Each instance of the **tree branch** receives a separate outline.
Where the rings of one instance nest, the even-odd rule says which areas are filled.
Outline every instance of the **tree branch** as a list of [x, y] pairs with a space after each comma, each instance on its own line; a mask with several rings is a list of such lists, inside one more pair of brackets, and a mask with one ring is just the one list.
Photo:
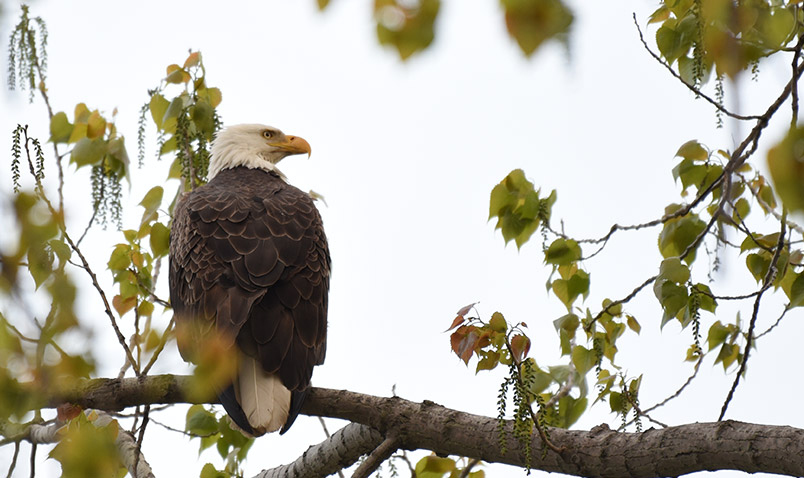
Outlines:
[[389, 437], [382, 441], [360, 465], [353, 474], [351, 478], [368, 478], [378, 469], [380, 465], [393, 455], [393, 453], [399, 449], [400, 441], [398, 437], [394, 435]]
[[[616, 433], [603, 424], [590, 431], [551, 429], [551, 440], [566, 451], [560, 454], [551, 452], [531, 464], [533, 469], [583, 476], [675, 476], [702, 470], [733, 469], [751, 473], [760, 471], [793, 476], [804, 476], [804, 430], [783, 426], [758, 425], [728, 421], [713, 423], [696, 423], [637, 433]], [[497, 419], [452, 410], [428, 401], [417, 403], [396, 397], [384, 398], [340, 390], [312, 388], [302, 409], [303, 414], [348, 420], [377, 430], [382, 437], [395, 432], [400, 440], [400, 449], [428, 449], [440, 455], [456, 455], [518, 466], [525, 465], [525, 449], [515, 440], [509, 441], [508, 453], [502, 454], [498, 448]], [[162, 375], [136, 378], [85, 380], [71, 390], [49, 397], [50, 407], [66, 401], [93, 408], [117, 410], [130, 406], [165, 403], [191, 403], [181, 390], [189, 377]], [[531, 447], [535, 450], [541, 449], [542, 441], [535, 435]], [[514, 433], [509, 421], [506, 425], [506, 433]]]
[[341, 429], [321, 443], [311, 447], [293, 463], [261, 472], [255, 478], [325, 477], [335, 473], [357, 461], [359, 457], [375, 448], [383, 442], [382, 434], [371, 428], [360, 424], [352, 423]]

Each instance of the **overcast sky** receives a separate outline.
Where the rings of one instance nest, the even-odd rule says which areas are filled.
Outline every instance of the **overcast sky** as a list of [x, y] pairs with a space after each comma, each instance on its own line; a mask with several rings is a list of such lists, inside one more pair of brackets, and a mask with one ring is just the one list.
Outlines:
[[[520, 250], [505, 243], [487, 220], [489, 191], [511, 170], [520, 167], [539, 188], [559, 190], [553, 225], [579, 238], [602, 237], [613, 223], [630, 224], [659, 218], [668, 203], [681, 201], [670, 172], [678, 146], [694, 138], [714, 148], [729, 149], [747, 129], [730, 124], [717, 131], [714, 111], [667, 74], [643, 49], [631, 17], [634, 11], [642, 26], [656, 5], [647, 1], [571, 2], [577, 16], [568, 46], [552, 43], [527, 60], [507, 35], [498, 2], [491, 0], [444, 0], [433, 47], [405, 63], [377, 44], [369, 0], [337, 0], [322, 14], [311, 0], [159, 2], [35, 1], [31, 12], [46, 19], [49, 30], [49, 90], [55, 110], [71, 112], [78, 101], [109, 114], [117, 107], [117, 124], [134, 159], [138, 111], [171, 63], [182, 63], [191, 49], [203, 52], [208, 84], [223, 90], [220, 112], [225, 124], [260, 122], [308, 139], [314, 152], [309, 160], [292, 157], [279, 164], [293, 185], [323, 194], [328, 206], [320, 205], [333, 256], [327, 361], [314, 372], [314, 385], [385, 396], [393, 393], [416, 402], [426, 399], [463, 411], [494, 416], [502, 370], [477, 375], [450, 353], [447, 329], [459, 307], [475, 301], [484, 317], [499, 309], [511, 321], [527, 321], [534, 344], [531, 352], [541, 366], [562, 364], [552, 321], [567, 311], [544, 291], [550, 268], [543, 265], [539, 236]], [[672, 323], [659, 333], [661, 310], [649, 289], [628, 308], [643, 325], [642, 336], [623, 340], [617, 361], [631, 377], [644, 373], [640, 402], [649, 405], [673, 393], [693, 370], [683, 359], [692, 334]], [[727, 417], [745, 421], [804, 426], [804, 418], [785, 414], [802, 392], [800, 383], [782, 371], [783, 352], [795, 348], [801, 331], [799, 312], [793, 312], [775, 336], [763, 339], [751, 360], [746, 383], [737, 392]], [[657, 270], [660, 259], [654, 230], [619, 234], [603, 254], [585, 264], [592, 277], [592, 293], [585, 304], [597, 311], [602, 298], [621, 298]], [[716, 420], [732, 379], [709, 357], [688, 394], [654, 415], [669, 424]], [[197, 443], [151, 424], [143, 451], [158, 476], [196, 476], [203, 462], [219, 460], [211, 451], [197, 459]], [[292, 460], [324, 437], [317, 419], [302, 416], [287, 435], [260, 437], [246, 464], [246, 476]], [[32, 135], [47, 139], [46, 111], [39, 99], [30, 106], [24, 93], [0, 93], [0, 149], [10, 151], [10, 134], [16, 123], [30, 123]], [[122, 355], [92, 291], [82, 295], [81, 313], [94, 327], [95, 356], [102, 376], [116, 376]], [[147, 190], [166, 176], [167, 161], [154, 160], [155, 130], [149, 125], [146, 167], [134, 171], [124, 227], [138, 223], [141, 213], [135, 206]], [[763, 64], [758, 83], [744, 82], [740, 110], [758, 114], [783, 83], [789, 67]], [[104, 264], [120, 233], [97, 232], [86, 241], [95, 269], [108, 285], [112, 283]], [[86, 181], [68, 184], [68, 200], [77, 207], [67, 219], [76, 231], [86, 223]], [[605, 403], [589, 411], [574, 428], [586, 429], [605, 421], [616, 427], [618, 422]], [[174, 346], [153, 373], [187, 373]], [[154, 417], [182, 429], [185, 406]], [[744, 272], [741, 258], [725, 263], [719, 281]], [[488, 476], [524, 476], [524, 471], [500, 466], [487, 468]], [[16, 7], [9, 7], [2, 18], [4, 39], [16, 18]], [[57, 476], [59, 467], [50, 459], [38, 476]], [[10, 191], [9, 171], [0, 168], [0, 192]], [[760, 320], [760, 331], [776, 320], [778, 306]], [[747, 292], [753, 284], [739, 282], [731, 292]], [[780, 127], [765, 134], [764, 141], [778, 140]], [[736, 309], [726, 308], [721, 322], [732, 321]], [[726, 85], [731, 104], [738, 85]], [[715, 319], [704, 316], [704, 332]], [[330, 431], [345, 425], [331, 420]], [[655, 30], [646, 30], [650, 45]]]

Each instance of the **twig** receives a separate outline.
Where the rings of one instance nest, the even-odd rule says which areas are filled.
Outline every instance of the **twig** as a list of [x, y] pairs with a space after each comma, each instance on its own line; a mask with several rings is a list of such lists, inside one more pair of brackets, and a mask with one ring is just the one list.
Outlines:
[[[90, 277], [93, 285], [99, 294], [104, 305], [105, 311], [115, 331], [119, 341], [125, 352], [128, 360], [130, 360], [137, 376], [140, 376], [139, 366], [135, 361], [118, 326], [105, 293], [98, 282], [95, 274], [92, 270], [87, 260], [79, 248], [69, 235], [62, 215], [58, 213], [53, 205], [45, 194], [44, 189], [39, 188], [38, 193], [39, 198], [45, 203], [71, 249], [76, 253], [81, 261], [80, 267], [84, 269]], [[29, 163], [31, 163], [31, 155], [29, 145], [29, 140], [26, 127], [24, 147]]]
[[93, 207], [93, 212], [82, 234], [76, 243], [76, 245], [80, 245], [83, 240], [87, 234], [95, 220], [98, 210], [97, 208]]
[[[797, 82], [794, 82], [791, 88], [791, 111], [792, 109], [790, 127], [792, 128], [796, 127], [798, 122], [799, 102]], [[801, 48], [795, 48], [795, 49], [792, 61], [792, 74], [794, 77], [799, 66], [799, 61], [801, 53]]]
[[609, 313], [610, 309], [624, 303], [628, 302], [632, 299], [643, 289], [657, 279], [658, 275], [654, 275], [643, 282], [624, 298], [612, 302], [595, 316], [584, 328], [586, 331], [590, 331], [595, 323], [606, 313]]
[[10, 463], [8, 472], [5, 478], [11, 478], [16, 465], [20, 449], [20, 442], [16, 441], [14, 444], [15, 447], [11, 463]]
[[[759, 194], [759, 190], [754, 188], [751, 183], [741, 173], [737, 173], [751, 192], [754, 197], [763, 209], [772, 215], [778, 220], [781, 220], [782, 216], [777, 210], [771, 207], [766, 202]], [[804, 235], [804, 227], [801, 226], [792, 221], [788, 221], [787, 227], [794, 230], [800, 234]]]
[[786, 232], [786, 210], [783, 210], [783, 220], [781, 221], [781, 229], [776, 250], [767, 271], [763, 281], [763, 286], [760, 290], [755, 299], [742, 360], [734, 381], [721, 410], [718, 421], [722, 421], [739, 383], [741, 377], [745, 370], [751, 347], [753, 343], [753, 336], [756, 323], [758, 316], [761, 299], [764, 292], [771, 287], [775, 276], [777, 272], [777, 264], [783, 248]]
[[[324, 418], [319, 416], [318, 418], [320, 423], [327, 438], [330, 438], [331, 436], [330, 432], [329, 432], [325, 421]], [[338, 476], [341, 478], [345, 478], [343, 473], [342, 470], [338, 470]]]
[[168, 325], [163, 334], [159, 344], [153, 353], [148, 363], [142, 371], [142, 375], [146, 375], [150, 370], [165, 347], [167, 343], [169, 337], [172, 330], [175, 325], [175, 314], [171, 319]]
[[371, 453], [358, 467], [352, 475], [352, 478], [367, 478], [386, 460], [399, 448], [400, 442], [397, 436], [392, 435], [384, 439], [378, 447], [374, 449]]
[[36, 457], [37, 449], [37, 443], [33, 443], [31, 447], [30, 460], [30, 478], [35, 478]]
[[638, 31], [640, 40], [644, 47], [653, 58], [662, 65], [677, 79], [689, 89], [698, 96], [702, 98], [726, 115], [739, 120], [760, 120], [761, 116], [750, 115], [746, 116], [737, 114], [730, 111], [724, 107], [718, 102], [705, 94], [693, 85], [688, 83], [664, 60], [650, 49], [645, 40], [642, 32], [637, 20], [636, 13], [632, 13], [634, 23]]
[[777, 327], [785, 316], [788, 311], [792, 309], [791, 305], [789, 302], [785, 307], [785, 308], [781, 314], [777, 319], [774, 324], [764, 331], [756, 336], [755, 339], [756, 340], [767, 334], [776, 327]]
[[138, 469], [142, 455], [142, 445], [146, 428], [149, 422], [150, 405], [146, 405], [144, 410], [143, 417], [143, 421], [140, 427], [139, 434], [136, 444], [135, 457], [135, 461], [132, 473], [134, 477], [140, 476], [138, 474]]
[[473, 468], [477, 465], [481, 463], [481, 460], [477, 458], [472, 458], [467, 464], [467, 465], [461, 473], [459, 477], [460, 478], [468, 478], [469, 475], [472, 469]]
[[694, 367], [694, 372], [676, 392], [662, 401], [645, 410], [644, 412], [648, 413], [662, 406], [681, 395], [681, 394], [691, 383], [697, 375], [701, 364], [705, 355], [701, 354], [699, 358]]

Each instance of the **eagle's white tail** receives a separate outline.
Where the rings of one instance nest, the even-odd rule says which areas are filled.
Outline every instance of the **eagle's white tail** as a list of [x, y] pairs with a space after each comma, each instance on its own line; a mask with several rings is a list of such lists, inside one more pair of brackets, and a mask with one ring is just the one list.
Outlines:
[[235, 387], [237, 398], [252, 428], [259, 434], [271, 432], [278, 430], [284, 425], [288, 417], [291, 399], [291, 392], [281, 382], [277, 375], [265, 373], [257, 361], [250, 357], [242, 357], [238, 374], [238, 382]]

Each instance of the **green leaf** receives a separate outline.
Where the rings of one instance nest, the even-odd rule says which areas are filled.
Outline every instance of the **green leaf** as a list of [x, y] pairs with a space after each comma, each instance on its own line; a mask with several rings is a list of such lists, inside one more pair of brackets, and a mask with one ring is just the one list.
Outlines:
[[628, 327], [638, 334], [641, 332], [641, 327], [637, 320], [632, 316], [627, 314], [626, 318]]
[[50, 136], [49, 141], [55, 143], [66, 143], [69, 139], [73, 129], [73, 125], [69, 121], [66, 114], [63, 112], [58, 112], [52, 117], [50, 124]]
[[191, 109], [190, 114], [192, 120], [195, 124], [198, 130], [204, 133], [208, 139], [211, 139], [215, 129], [214, 122], [214, 110], [210, 104], [203, 100], [199, 99]]
[[185, 106], [185, 97], [181, 95], [174, 98], [169, 104], [162, 119], [162, 129], [166, 132], [172, 133], [175, 132], [177, 122], [177, 118], [182, 112]]
[[116, 159], [118, 166], [114, 172], [120, 176], [126, 175], [128, 172], [128, 167], [130, 163], [123, 137], [116, 137], [109, 140], [108, 147], [108, 153]]
[[190, 433], [203, 436], [206, 435], [210, 435], [218, 431], [218, 421], [216, 416], [207, 410], [201, 405], [193, 405], [188, 410], [186, 416], [186, 421], [185, 430]]
[[730, 331], [728, 327], [723, 326], [721, 322], [718, 320], [710, 326], [708, 333], [707, 339], [708, 347], [710, 351], [716, 347], [724, 343], [729, 335]]
[[105, 134], [107, 122], [100, 114], [96, 109], [91, 114], [87, 121], [87, 137], [94, 140], [100, 138]]
[[540, 225], [542, 220], [548, 221], [552, 205], [555, 201], [555, 190], [548, 198], [539, 199], [539, 192], [535, 190], [533, 184], [525, 178], [524, 173], [520, 168], [509, 173], [492, 191], [490, 202], [490, 219], [497, 216], [498, 220], [495, 229], [501, 229], [506, 243], [514, 239], [519, 249], [527, 241]]
[[575, 423], [586, 410], [588, 403], [587, 397], [582, 397], [577, 399], [569, 395], [567, 395], [559, 399], [559, 416], [563, 418], [563, 419], [559, 425], [562, 428], [569, 428]]
[[554, 320], [553, 324], [557, 331], [564, 330], [573, 335], [577, 329], [580, 324], [579, 317], [575, 314], [569, 313], [555, 320]]
[[702, 184], [707, 174], [707, 169], [705, 165], [701, 164], [696, 164], [692, 159], [684, 159], [672, 170], [674, 179], [679, 180], [680, 178], [682, 185], [682, 191], [686, 191], [691, 186], [697, 187]]
[[579, 374], [584, 375], [596, 365], [597, 359], [595, 352], [577, 344], [572, 350], [571, 359], [575, 368]]
[[211, 463], [206, 463], [203, 467], [200, 474], [200, 478], [232, 478], [232, 475], [224, 471], [220, 471], [215, 468]]
[[162, 94], [153, 94], [149, 103], [149, 111], [151, 112], [152, 118], [158, 129], [162, 130], [163, 119], [170, 103]]
[[758, 25], [758, 30], [764, 43], [771, 48], [779, 48], [786, 45], [795, 32], [795, 18], [792, 12], [788, 8], [782, 7], [777, 7], [763, 11], [759, 18]]
[[440, 0], [419, 0], [414, 4], [398, 0], [375, 0], [375, 17], [377, 21], [376, 31], [380, 44], [395, 47], [401, 59], [405, 60], [415, 53], [426, 49], [432, 42], [434, 38], [434, 26], [440, 7]]
[[610, 410], [614, 413], [621, 413], [623, 410], [623, 405], [624, 401], [621, 393], [619, 392], [612, 391], [609, 395]]
[[86, 415], [82, 413], [70, 421], [68, 426], [60, 432], [60, 441], [48, 455], [61, 464], [61, 477], [66, 478], [93, 477], [117, 477], [123, 467], [117, 447], [115, 443], [118, 433], [117, 420], [112, 420], [107, 426], [97, 427], [87, 419]]
[[764, 278], [770, 265], [771, 260], [766, 252], [750, 254], [746, 257], [746, 265], [753, 276], [758, 283], [764, 280]]
[[76, 164], [79, 168], [88, 165], [99, 165], [108, 149], [108, 145], [107, 141], [100, 139], [92, 140], [86, 137], [79, 139], [74, 147], [71, 154], [70, 162]]
[[676, 153], [675, 156], [684, 158], [684, 159], [692, 161], [704, 161], [708, 159], [709, 155], [707, 150], [696, 140], [690, 140], [682, 145]]
[[[707, 311], [714, 314], [717, 306], [716, 300], [711, 296], [713, 295], [710, 288], [706, 284], [698, 283], [693, 286], [698, 292], [698, 305], [700, 309]], [[692, 294], [689, 295], [692, 297]]]
[[661, 324], [661, 328], [670, 320], [675, 317], [683, 321], [683, 312], [688, 305], [689, 299], [686, 287], [675, 283], [666, 279], [657, 279], [654, 283], [654, 293], [662, 306], [664, 312]]
[[500, 312], [493, 313], [489, 323], [490, 326], [493, 331], [498, 332], [504, 333], [507, 329], [507, 324], [503, 316]]
[[740, 349], [738, 345], [734, 344], [724, 343], [721, 348], [716, 359], [715, 360], [715, 364], [722, 362], [724, 371], [730, 366], [738, 360], [740, 356]]
[[666, 21], [656, 32], [656, 43], [659, 50], [662, 55], [667, 61], [671, 65], [681, 56], [687, 53], [688, 47], [682, 43], [682, 35], [675, 30], [670, 23]]
[[[698, 237], [705, 229], [706, 223], [699, 218], [697, 214], [691, 213], [683, 217], [672, 219], [666, 222], [659, 236], [659, 249], [664, 258], [676, 257], [680, 256]], [[695, 248], [683, 259], [690, 265], [695, 259]]]
[[91, 112], [85, 103], [78, 103], [74, 110], [74, 121], [77, 123], [82, 123], [86, 124], [88, 122]]
[[455, 469], [455, 461], [449, 458], [444, 457], [444, 458], [433, 455], [429, 455], [424, 457], [416, 464], [415, 469], [417, 477], [424, 473], [436, 473], [440, 476]]
[[119, 271], [126, 270], [131, 264], [131, 259], [130, 254], [131, 250], [129, 245], [125, 244], [118, 244], [113, 251], [107, 264], [108, 268], [113, 271]]
[[144, 207], [146, 213], [152, 213], [158, 209], [161, 204], [162, 199], [164, 191], [161, 186], [155, 186], [148, 191], [139, 204], [139, 205]]
[[167, 75], [164, 80], [168, 83], [177, 84], [186, 83], [190, 81], [191, 77], [187, 72], [176, 64], [172, 64], [167, 67]]
[[152, 225], [150, 239], [150, 246], [154, 256], [154, 258], [167, 255], [169, 250], [169, 229], [161, 223], [157, 222]]
[[677, 284], [685, 284], [690, 278], [690, 269], [677, 258], [679, 257], [672, 257], [662, 261], [660, 268], [659, 278], [669, 280]]
[[804, 304], [804, 273], [794, 273], [791, 268], [788, 269], [793, 276], [794, 277], [789, 288], [789, 292], [786, 290], [788, 298], [790, 302], [790, 307], [798, 307]]
[[46, 250], [41, 243], [30, 244], [27, 254], [28, 269], [34, 280], [37, 290], [53, 273], [53, 254]]
[[770, 149], [768, 153], [768, 165], [775, 188], [783, 203], [790, 211], [804, 211], [804, 170], [804, 127], [797, 127], [790, 130], [782, 142]]
[[559, 265], [567, 265], [573, 262], [580, 260], [582, 256], [581, 248], [576, 241], [569, 239], [558, 238], [550, 245], [545, 253], [545, 263]]
[[211, 88], [202, 88], [196, 91], [196, 92], [200, 99], [202, 99], [208, 103], [212, 108], [216, 108], [220, 104], [222, 100], [222, 94], [219, 88], [213, 87]]
[[568, 279], [557, 279], [552, 284], [552, 289], [554, 293], [565, 305], [569, 310], [574, 302], [580, 295], [587, 296], [589, 292], [590, 279], [588, 273], [582, 270], [578, 270]]
[[64, 264], [71, 258], [72, 250], [63, 240], [55, 239], [51, 239], [48, 243], [49, 248], [54, 252], [59, 259], [60, 263]]
[[491, 370], [495, 368], [498, 364], [500, 359], [500, 354], [495, 351], [490, 351], [482, 353], [484, 356], [479, 360], [476, 369], [476, 373], [482, 370]]
[[569, 30], [574, 18], [572, 13], [566, 5], [559, 0], [501, 0], [505, 15], [506, 26], [510, 35], [514, 38], [525, 55], [530, 56], [546, 41], [555, 38], [564, 39]]

